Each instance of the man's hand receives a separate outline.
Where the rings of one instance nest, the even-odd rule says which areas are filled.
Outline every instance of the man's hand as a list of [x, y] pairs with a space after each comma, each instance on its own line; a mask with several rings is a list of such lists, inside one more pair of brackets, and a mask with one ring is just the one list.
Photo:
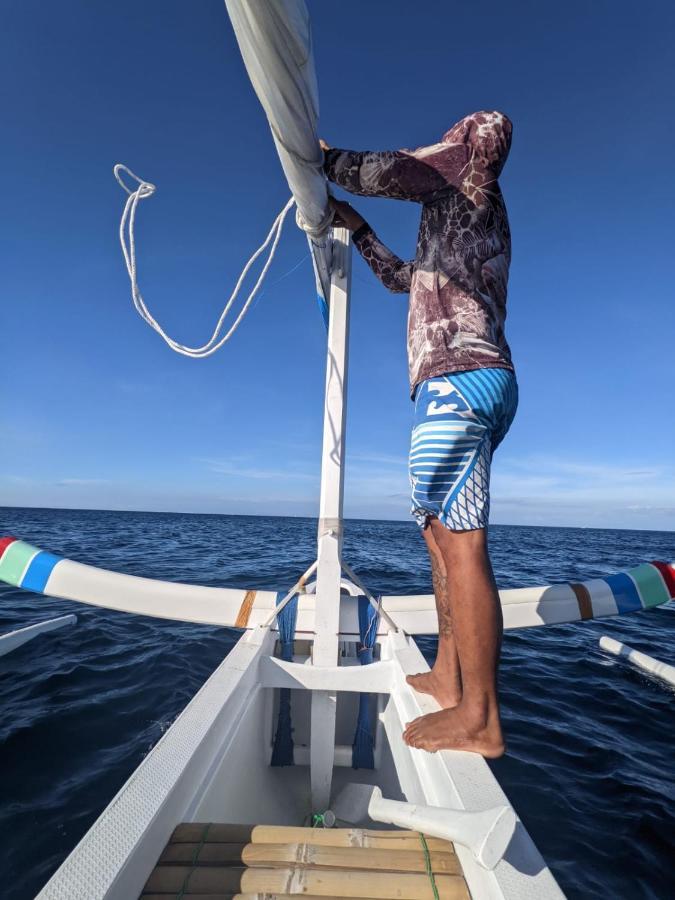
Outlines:
[[351, 231], [355, 231], [366, 223], [362, 216], [348, 203], [344, 201], [338, 200], [331, 196], [329, 199], [329, 205], [334, 211], [333, 227], [345, 227]]

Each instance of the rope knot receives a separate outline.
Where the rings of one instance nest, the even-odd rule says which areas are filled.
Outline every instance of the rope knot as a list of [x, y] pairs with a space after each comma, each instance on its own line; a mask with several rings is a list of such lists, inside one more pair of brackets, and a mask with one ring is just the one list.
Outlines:
[[[139, 198], [145, 198], [151, 196], [157, 190], [156, 185], [145, 181], [139, 177], [125, 165], [121, 164], [116, 164], [113, 169], [115, 178], [128, 195], [138, 194]], [[124, 173], [137, 182], [138, 186], [135, 190], [131, 190], [120, 173]]]
[[299, 228], [307, 234], [311, 240], [318, 241], [326, 235], [331, 226], [334, 216], [334, 211], [330, 206], [318, 226], [313, 227], [302, 218], [299, 209], [296, 209], [296, 223]]

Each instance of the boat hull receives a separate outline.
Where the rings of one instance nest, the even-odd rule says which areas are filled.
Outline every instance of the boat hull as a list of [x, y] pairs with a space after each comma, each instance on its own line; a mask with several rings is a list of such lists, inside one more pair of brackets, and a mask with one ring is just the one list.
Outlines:
[[[341, 686], [339, 666], [331, 675], [300, 661], [290, 665], [317, 673], [296, 680], [293, 695], [295, 766], [276, 768], [270, 765], [277, 688], [281, 677], [269, 663], [276, 640], [270, 629], [256, 629], [245, 634], [128, 781], [39, 895], [40, 900], [126, 900], [138, 896], [176, 825], [186, 822], [219, 822], [243, 824], [308, 825], [312, 811], [309, 760], [309, 724], [311, 691]], [[405, 682], [405, 675], [428, 668], [412, 638], [394, 632], [379, 641], [380, 662], [360, 668], [358, 685], [346, 671], [346, 691], [339, 690], [336, 757], [333, 772], [333, 798], [348, 782], [359, 781], [379, 786], [386, 797], [426, 805], [476, 810], [510, 804], [484, 760], [476, 754], [448, 752], [430, 754], [409, 748], [402, 740], [403, 725], [412, 718], [438, 708], [432, 698], [415, 694]], [[455, 845], [473, 898], [535, 896], [543, 900], [563, 895], [520, 821], [505, 856], [491, 872], [481, 867], [466, 848]], [[362, 692], [378, 691], [375, 721], [375, 770], [351, 769], [351, 742], [357, 707], [356, 686]]]

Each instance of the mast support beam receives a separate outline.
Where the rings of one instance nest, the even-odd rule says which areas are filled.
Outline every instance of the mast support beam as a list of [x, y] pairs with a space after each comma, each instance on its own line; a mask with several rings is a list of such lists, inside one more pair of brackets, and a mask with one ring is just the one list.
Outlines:
[[[333, 250], [329, 308], [329, 317], [319, 520], [318, 537], [318, 562], [316, 586], [315, 630], [311, 663], [317, 667], [335, 667], [338, 663], [339, 618], [342, 570], [341, 562], [348, 351], [351, 270], [351, 247], [349, 230], [335, 227], [332, 232]], [[310, 756], [312, 812], [323, 812], [329, 806], [335, 746], [336, 691], [312, 691]]]

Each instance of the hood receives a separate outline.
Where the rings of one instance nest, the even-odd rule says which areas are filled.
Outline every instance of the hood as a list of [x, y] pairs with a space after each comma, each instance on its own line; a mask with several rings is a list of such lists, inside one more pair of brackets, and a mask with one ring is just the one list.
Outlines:
[[466, 116], [460, 120], [444, 133], [441, 139], [442, 143], [455, 144], [470, 144], [478, 154], [486, 159], [500, 171], [504, 164], [508, 155], [511, 144], [512, 130], [512, 124], [508, 116], [497, 110], [490, 111], [479, 111]]

